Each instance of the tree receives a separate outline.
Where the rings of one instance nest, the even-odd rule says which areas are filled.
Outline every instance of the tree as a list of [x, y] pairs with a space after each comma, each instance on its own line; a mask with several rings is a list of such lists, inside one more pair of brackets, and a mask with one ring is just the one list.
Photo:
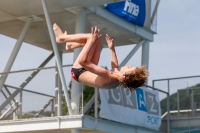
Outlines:
[[[200, 87], [200, 83], [198, 84], [197, 84], [194, 86], [193, 86], [186, 88], [180, 90], [182, 91], [179, 91], [179, 102], [180, 110], [191, 109], [191, 99], [190, 95], [191, 93], [191, 89], [195, 87]], [[170, 110], [177, 110], [177, 93], [175, 93], [171, 95], [170, 98]], [[161, 101], [161, 109], [163, 115], [166, 111], [167, 113], [167, 98], [166, 98], [162, 100]], [[200, 101], [200, 97], [197, 95], [195, 96], [194, 97], [194, 101], [198, 102]], [[200, 93], [200, 89], [195, 89], [194, 92], [194, 94], [196, 94]], [[171, 117], [173, 117], [172, 114]]]

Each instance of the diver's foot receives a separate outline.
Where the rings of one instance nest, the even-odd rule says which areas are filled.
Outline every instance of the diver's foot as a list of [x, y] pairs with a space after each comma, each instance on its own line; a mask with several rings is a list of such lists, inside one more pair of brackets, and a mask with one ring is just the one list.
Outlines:
[[56, 42], [58, 43], [62, 43], [65, 42], [60, 39], [60, 38], [63, 34], [63, 33], [59, 26], [55, 23], [53, 26], [54, 33], [56, 38]]

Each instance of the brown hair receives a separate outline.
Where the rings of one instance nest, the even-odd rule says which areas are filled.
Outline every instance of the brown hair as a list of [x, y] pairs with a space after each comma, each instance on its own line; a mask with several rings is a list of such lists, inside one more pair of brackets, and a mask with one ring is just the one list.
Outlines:
[[140, 66], [142, 67], [137, 67], [132, 71], [127, 71], [125, 74], [125, 78], [123, 78], [120, 82], [121, 86], [130, 90], [134, 90], [138, 87], [143, 86], [146, 81], [148, 76], [148, 72], [144, 66]]

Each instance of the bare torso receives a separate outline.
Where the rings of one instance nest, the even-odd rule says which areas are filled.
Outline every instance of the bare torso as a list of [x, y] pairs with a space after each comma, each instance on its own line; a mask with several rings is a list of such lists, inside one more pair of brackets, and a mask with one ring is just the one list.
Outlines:
[[106, 75], [103, 77], [90, 72], [91, 71], [86, 71], [84, 72], [80, 75], [78, 80], [80, 80], [78, 81], [86, 85], [91, 86], [96, 88], [109, 89], [113, 88], [113, 89], [117, 87], [118, 85], [119, 87], [119, 82], [117, 78], [113, 73], [108, 71], [107, 75]]

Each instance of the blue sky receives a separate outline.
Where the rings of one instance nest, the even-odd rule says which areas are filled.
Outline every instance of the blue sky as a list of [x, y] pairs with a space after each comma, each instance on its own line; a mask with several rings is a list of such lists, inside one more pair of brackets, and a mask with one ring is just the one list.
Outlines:
[[[154, 37], [154, 42], [150, 42], [149, 72], [150, 70], [149, 82], [150, 86], [153, 79], [158, 79], [167, 78], [187, 76], [200, 75], [200, 25], [199, 27], [200, 21], [200, 0], [161, 0], [158, 10], [157, 25], [157, 33]], [[50, 54], [50, 52], [34, 46], [24, 43], [23, 44], [11, 70], [19, 70], [33, 68], [37, 68], [42, 61]], [[3, 72], [5, 66], [15, 44], [16, 40], [0, 35], [0, 72]], [[110, 60], [106, 57], [110, 55], [108, 49], [104, 49], [101, 55], [101, 59], [99, 63], [102, 66], [106, 66], [110, 67]], [[125, 46], [116, 48], [119, 63], [124, 59], [126, 55], [120, 53], [121, 50], [125, 51], [129, 51], [135, 46]], [[141, 48], [131, 59], [128, 63], [129, 64], [136, 66], [140, 65], [141, 59]], [[72, 64], [73, 55], [71, 54], [64, 54], [63, 64]], [[53, 59], [47, 66], [55, 66], [55, 61]]]
[[150, 58], [150, 71], [152, 76], [151, 79], [164, 78], [185, 76], [200, 75], [200, 59], [199, 61], [200, 53], [200, 28], [198, 25], [200, 22], [200, 10], [199, 6], [200, 2], [199, 0], [193, 0], [189, 1], [185, 0], [162, 0], [159, 7], [158, 18], [158, 35], [155, 35], [155, 39], [153, 43], [151, 43]]

